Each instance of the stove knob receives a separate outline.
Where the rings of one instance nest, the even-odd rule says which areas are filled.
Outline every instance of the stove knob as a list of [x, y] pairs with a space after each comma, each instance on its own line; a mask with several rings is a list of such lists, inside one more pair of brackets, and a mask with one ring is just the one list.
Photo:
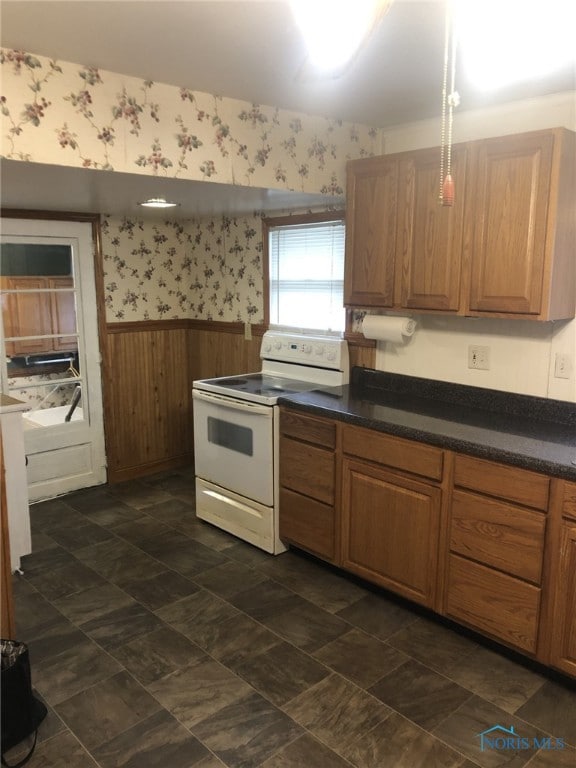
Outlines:
[[302, 348], [302, 351], [306, 354], [310, 354], [312, 351], [312, 346], [304, 344]]
[[282, 348], [282, 344], [280, 341], [276, 341], [278, 342], [275, 342], [274, 347], [276, 350], [280, 350]]
[[324, 355], [325, 349], [325, 347], [321, 345], [315, 348], [315, 352], [317, 356], [321, 356]]
[[331, 361], [335, 360], [336, 356], [336, 354], [334, 350], [329, 350], [327, 354], [327, 359]]
[[263, 351], [265, 354], [270, 352], [272, 347], [273, 346], [269, 343], [265, 343], [263, 346]]

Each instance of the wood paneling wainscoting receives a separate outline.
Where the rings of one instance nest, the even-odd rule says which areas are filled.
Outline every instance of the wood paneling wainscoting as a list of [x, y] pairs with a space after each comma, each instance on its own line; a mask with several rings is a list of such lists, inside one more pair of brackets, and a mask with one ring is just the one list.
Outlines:
[[191, 418], [192, 406], [190, 379], [190, 332], [185, 322], [168, 321], [164, 323], [152, 322], [139, 322], [108, 325], [106, 343], [105, 389], [107, 393], [104, 418], [109, 482], [116, 482], [191, 462], [193, 447]]
[[193, 463], [192, 383], [194, 379], [228, 375], [260, 370], [259, 348], [263, 327], [252, 327], [252, 339], [245, 340], [243, 323], [232, 323], [188, 320], [142, 321], [108, 324], [106, 328], [105, 425], [109, 483], [113, 483]]
[[[105, 351], [105, 427], [109, 482], [114, 483], [193, 463], [192, 383], [194, 379], [231, 375], [261, 370], [259, 351], [265, 325], [251, 326], [251, 338], [246, 340], [244, 323], [186, 320], [124, 322], [107, 324]], [[374, 366], [374, 349], [351, 337], [349, 344], [351, 365]]]

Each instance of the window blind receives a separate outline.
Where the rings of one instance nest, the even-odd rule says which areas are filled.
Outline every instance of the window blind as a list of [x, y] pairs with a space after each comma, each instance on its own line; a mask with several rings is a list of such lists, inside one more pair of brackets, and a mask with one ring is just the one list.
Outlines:
[[269, 230], [270, 324], [310, 330], [329, 331], [343, 331], [345, 327], [345, 314], [343, 306], [344, 253], [345, 249], [345, 226], [342, 220], [274, 227]]

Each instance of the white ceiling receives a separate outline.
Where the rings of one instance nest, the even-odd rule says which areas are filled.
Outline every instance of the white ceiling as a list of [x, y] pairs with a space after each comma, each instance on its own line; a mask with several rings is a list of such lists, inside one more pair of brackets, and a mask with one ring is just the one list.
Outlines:
[[[380, 24], [344, 75], [336, 79], [317, 79], [306, 73], [304, 45], [285, 1], [272, 0], [0, 0], [0, 45], [54, 58], [229, 97], [384, 127], [439, 116], [443, 50], [444, 4], [438, 0], [395, 0]], [[58, 202], [52, 200], [51, 208], [80, 210], [78, 204], [102, 204], [102, 199], [122, 208], [134, 203], [121, 193], [134, 194], [129, 178], [110, 186], [109, 174], [62, 169], [62, 175], [46, 188], [47, 168], [29, 167], [26, 183], [18, 185], [19, 170], [6, 161], [2, 165], [2, 204], [21, 207], [27, 194], [42, 206], [42, 191], [58, 189]], [[575, 66], [547, 77], [487, 94], [471, 87], [459, 69], [457, 87], [462, 99], [461, 110], [576, 89]], [[188, 194], [180, 214], [229, 204], [230, 209], [280, 206], [284, 203], [262, 190], [254, 190], [245, 206], [233, 188], [188, 182], [173, 182], [187, 185]], [[41, 189], [34, 181], [34, 171], [45, 172]], [[80, 192], [64, 199], [71, 188]], [[143, 195], [142, 177], [136, 177]]]

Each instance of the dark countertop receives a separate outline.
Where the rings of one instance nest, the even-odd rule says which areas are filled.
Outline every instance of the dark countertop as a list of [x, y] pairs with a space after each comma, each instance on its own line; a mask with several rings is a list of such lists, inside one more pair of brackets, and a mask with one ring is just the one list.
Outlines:
[[478, 457], [510, 464], [559, 477], [576, 480], [576, 404], [427, 380], [364, 369], [353, 368], [351, 385], [312, 391], [278, 399], [281, 405], [394, 435], [427, 443]]

